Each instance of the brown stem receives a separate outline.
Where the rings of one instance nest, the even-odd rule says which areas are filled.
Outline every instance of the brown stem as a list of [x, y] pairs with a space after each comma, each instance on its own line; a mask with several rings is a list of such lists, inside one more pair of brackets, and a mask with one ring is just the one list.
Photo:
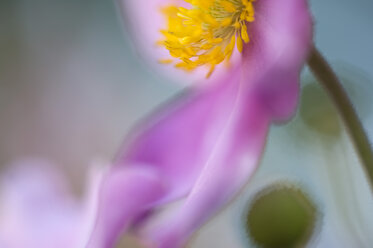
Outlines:
[[356, 151], [365, 170], [371, 185], [373, 188], [373, 154], [371, 145], [357, 114], [338, 78], [320, 52], [314, 47], [311, 52], [308, 62], [309, 67], [320, 83], [325, 89], [332, 100], [338, 111], [353, 142]]

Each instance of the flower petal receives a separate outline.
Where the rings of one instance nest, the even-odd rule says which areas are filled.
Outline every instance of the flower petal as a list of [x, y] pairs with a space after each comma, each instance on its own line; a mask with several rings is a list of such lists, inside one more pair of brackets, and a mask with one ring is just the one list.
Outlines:
[[[153, 208], [182, 197], [188, 196], [188, 206], [181, 209], [189, 219], [176, 239], [169, 247], [175, 247], [177, 243], [182, 242], [209, 217], [225, 203], [230, 200], [237, 191], [248, 179], [256, 167], [259, 158], [264, 145], [269, 123], [268, 117], [262, 110], [255, 97], [249, 89], [249, 85], [241, 83], [241, 69], [237, 67], [230, 76], [222, 79], [212, 86], [197, 90], [191, 90], [156, 114], [137, 131], [118, 158], [113, 171], [118, 175], [107, 179], [101, 192], [101, 206], [99, 212], [103, 216], [107, 213], [117, 213], [121, 211], [120, 216], [106, 221], [98, 221], [98, 226], [92, 236], [100, 237], [107, 244], [112, 244], [118, 237], [119, 233], [130, 226], [144, 224], [144, 218], [138, 218], [149, 213]], [[155, 176], [150, 180], [140, 175], [138, 181], [126, 179], [138, 170]], [[131, 207], [143, 212], [124, 211], [124, 207], [139, 196], [147, 196]], [[157, 242], [169, 242], [156, 235], [145, 235], [151, 240]], [[167, 232], [169, 228], [163, 229], [164, 225], [168, 226], [168, 221], [158, 229]], [[181, 223], [177, 218], [173, 218], [172, 223]], [[132, 190], [125, 194], [126, 188]], [[187, 213], [183, 211], [192, 211]]]
[[256, 13], [256, 20], [249, 29], [252, 39], [252, 41], [246, 45], [243, 54], [244, 73], [248, 83], [257, 82], [258, 94], [262, 95], [263, 106], [267, 106], [267, 110], [275, 120], [286, 120], [293, 114], [297, 105], [299, 90], [299, 77], [300, 71], [307, 57], [312, 41], [312, 22], [306, 0], [262, 0], [255, 3]]
[[1, 219], [0, 224], [0, 247], [19, 248], [27, 247], [30, 248], [47, 248], [51, 247], [62, 248], [68, 247], [75, 248], [79, 248], [84, 247], [93, 225], [95, 200], [93, 196], [98, 194], [97, 190], [100, 176], [102, 172], [98, 170], [98, 166], [92, 167], [95, 173], [89, 182], [89, 190], [92, 195], [86, 195], [86, 206], [83, 206], [73, 195], [70, 190], [67, 180], [61, 172], [56, 169], [56, 167], [43, 160], [37, 159], [28, 159], [17, 162], [11, 165], [1, 178], [1, 198], [2, 206], [0, 214]]
[[255, 102], [244, 100], [242, 102], [238, 101], [231, 115], [227, 117], [226, 125], [221, 131], [217, 141], [212, 150], [208, 155], [207, 160], [186, 199], [182, 206], [166, 218], [158, 221], [150, 227], [146, 226], [140, 234], [145, 240], [150, 240], [160, 248], [175, 248], [182, 247], [196, 229], [200, 227], [211, 217], [233, 198], [247, 182], [257, 167], [266, 139], [269, 121], [267, 117], [260, 111], [260, 107]]
[[147, 206], [161, 197], [164, 193], [164, 188], [162, 182], [154, 170], [145, 169], [140, 165], [133, 169], [123, 168], [115, 168], [107, 173], [103, 180], [100, 191], [98, 213], [96, 223], [89, 242], [88, 247], [93, 248], [108, 248], [113, 247], [119, 238], [119, 234], [131, 226], [136, 219], [140, 217], [147, 210]]
[[2, 181], [2, 202], [3, 206], [2, 213], [2, 218], [0, 224], [0, 232], [4, 239], [4, 243], [12, 248], [28, 247], [33, 248], [61, 247], [73, 247], [77, 239], [76, 233], [79, 232], [79, 223], [80, 209], [75, 199], [70, 194], [67, 183], [62, 174], [57, 172], [54, 168], [44, 161], [36, 160], [27, 160], [12, 165], [5, 175]]

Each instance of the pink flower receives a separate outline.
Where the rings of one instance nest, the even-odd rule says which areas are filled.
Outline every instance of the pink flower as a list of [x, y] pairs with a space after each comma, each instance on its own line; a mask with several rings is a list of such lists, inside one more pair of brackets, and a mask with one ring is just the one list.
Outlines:
[[[255, 12], [255, 20], [246, 24], [250, 41], [243, 44], [242, 53], [235, 51], [229, 68], [224, 68], [213, 56], [207, 66], [217, 65], [216, 70], [209, 79], [210, 83], [204, 83], [188, 89], [178, 98], [172, 101], [151, 116], [131, 134], [110, 172], [104, 178], [101, 190], [99, 211], [95, 229], [91, 237], [90, 245], [107, 248], [113, 247], [122, 232], [133, 230], [143, 242], [151, 247], [164, 248], [181, 248], [193, 233], [236, 195], [248, 181], [257, 167], [265, 144], [269, 127], [272, 122], [288, 120], [294, 113], [298, 102], [299, 75], [311, 45], [312, 33], [312, 24], [306, 0], [257, 0], [253, 5]], [[164, 25], [158, 10], [169, 2], [186, 5], [184, 1], [148, 0], [122, 0], [127, 20], [131, 25], [134, 36], [143, 54], [149, 54], [151, 60], [167, 55], [167, 49], [154, 49], [154, 43], [159, 37], [158, 32]], [[154, 222], [154, 212], [162, 206], [182, 198], [182, 204], [167, 217], [158, 219]], [[198, 67], [195, 72], [182, 77], [187, 79], [202, 77], [200, 72], [207, 73]], [[163, 66], [171, 71], [173, 67]], [[215, 0], [220, 3], [229, 1]], [[178, 58], [185, 59], [181, 54]]]
[[0, 219], [0, 247], [5, 248], [48, 248], [52, 247], [59, 248], [82, 248], [87, 241], [88, 236], [92, 228], [93, 222], [95, 196], [97, 192], [100, 177], [98, 171], [92, 171], [91, 175], [91, 179], [88, 186], [90, 192], [86, 192], [84, 201], [80, 202], [70, 191], [66, 178], [53, 166], [47, 162], [42, 160], [29, 159], [12, 164], [8, 170], [2, 174], [0, 181], [0, 196], [1, 200]]

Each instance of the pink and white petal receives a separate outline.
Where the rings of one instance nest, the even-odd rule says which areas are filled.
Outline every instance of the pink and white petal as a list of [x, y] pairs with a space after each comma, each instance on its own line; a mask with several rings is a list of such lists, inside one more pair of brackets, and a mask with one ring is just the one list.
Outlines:
[[[242, 82], [240, 68], [232, 69], [232, 75], [216, 83], [214, 87], [207, 88], [203, 91], [194, 91], [190, 92], [171, 104], [166, 109], [159, 112], [148, 124], [140, 129], [140, 134], [135, 135], [117, 161], [117, 166], [129, 169], [134, 169], [140, 165], [142, 169], [156, 170], [165, 185], [166, 193], [153, 204], [155, 207], [166, 202], [188, 195], [189, 206], [184, 209], [194, 210], [195, 215], [186, 214], [190, 219], [186, 228], [178, 233], [184, 237], [170, 237], [172, 242], [182, 242], [193, 230], [201, 225], [202, 221], [208, 218], [225, 203], [230, 200], [249, 178], [256, 167], [264, 145], [269, 124], [269, 120], [266, 112], [262, 110], [261, 104], [249, 89], [250, 85]], [[177, 244], [172, 243], [170, 247]]]
[[224, 127], [236, 101], [240, 78], [241, 79], [240, 68], [232, 68], [231, 75], [222, 78], [212, 86], [201, 89], [190, 89], [174, 101], [169, 102], [166, 106], [146, 120], [129, 138], [127, 143], [118, 157], [116, 163], [119, 166], [128, 166], [142, 164], [155, 168], [162, 176], [165, 181], [173, 191], [168, 194], [168, 199], [180, 197], [188, 193], [201, 171], [219, 136], [221, 131]]
[[100, 205], [95, 229], [91, 236], [90, 248], [97, 244], [103, 247], [109, 247], [115, 243], [121, 232], [142, 222], [144, 216], [155, 207], [165, 203], [187, 195], [190, 191], [206, 163], [211, 155], [212, 150], [227, 122], [236, 104], [240, 78], [239, 67], [230, 76], [222, 79], [211, 87], [207, 87], [198, 90], [192, 89], [151, 116], [132, 136], [118, 157], [113, 168], [104, 179], [100, 191]]
[[[247, 88], [248, 84], [242, 84], [241, 73], [241, 68], [232, 68], [231, 75], [221, 79], [212, 86], [197, 90], [192, 89], [154, 114], [138, 128], [129, 140], [117, 158], [113, 169], [104, 180], [100, 194], [100, 206], [95, 230], [92, 235], [91, 245], [98, 244], [108, 247], [113, 244], [121, 232], [131, 227], [141, 225], [145, 219], [141, 218], [154, 208], [189, 194], [194, 187], [201, 174], [214, 157], [218, 154], [224, 154], [217, 166], [229, 166], [231, 162], [237, 177], [243, 176], [241, 183], [248, 179], [255, 167], [256, 163], [234, 167], [246, 149], [254, 151], [258, 158], [265, 140], [265, 133], [259, 140], [250, 136], [255, 135], [268, 127], [269, 122], [266, 113], [262, 113], [260, 105], [254, 104], [256, 99]], [[223, 199], [230, 199], [230, 191]], [[241, 173], [245, 170], [249, 173]]]
[[128, 230], [134, 222], [149, 210], [149, 205], [161, 198], [165, 194], [165, 189], [162, 180], [154, 170], [140, 166], [133, 168], [114, 168], [107, 173], [103, 178], [102, 184], [100, 188], [97, 217], [93, 231], [90, 236], [90, 239], [87, 247], [92, 248], [113, 248], [119, 239], [121, 233]]
[[263, 95], [263, 105], [268, 107], [268, 111], [272, 116], [274, 120], [286, 120], [294, 113], [297, 105], [299, 92], [299, 76], [301, 69], [307, 58], [311, 46], [312, 38], [312, 21], [306, 0], [285, 0], [281, 1], [273, 0], [262, 0], [255, 3], [256, 15], [256, 21], [249, 27], [249, 31], [253, 40], [245, 46], [243, 54], [243, 64], [245, 76], [249, 84], [254, 80], [257, 84], [259, 94]]
[[220, 130], [218, 138], [207, 155], [203, 168], [195, 182], [182, 206], [169, 216], [149, 225], [145, 225], [139, 235], [146, 240], [160, 248], [179, 248], [189, 239], [190, 235], [202, 225], [234, 197], [250, 178], [257, 167], [265, 144], [269, 125], [270, 122], [265, 112], [261, 111], [261, 106], [256, 102], [256, 98], [249, 95], [244, 87], [240, 87], [237, 92], [234, 103], [229, 114], [224, 116], [226, 121], [224, 127]]

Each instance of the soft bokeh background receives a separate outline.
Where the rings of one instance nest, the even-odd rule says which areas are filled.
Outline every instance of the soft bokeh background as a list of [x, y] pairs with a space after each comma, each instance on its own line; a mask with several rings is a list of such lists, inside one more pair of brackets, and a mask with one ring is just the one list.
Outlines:
[[[87, 168], [94, 160], [110, 161], [130, 129], [139, 119], [180, 90], [180, 86], [169, 81], [147, 67], [136, 54], [113, 1], [85, 0], [0, 0], [0, 169], [8, 167], [15, 161], [26, 158], [42, 158], [61, 168], [68, 176], [77, 195], [81, 194]], [[299, 114], [290, 124], [271, 128], [268, 145], [260, 169], [236, 201], [200, 231], [189, 247], [255, 247], [254, 240], [246, 237], [245, 224], [246, 213], [259, 192], [270, 186], [285, 183], [301, 189], [315, 205], [318, 213], [309, 247], [370, 247], [373, 242], [373, 203], [371, 191], [349, 140], [332, 106], [322, 91], [314, 85], [314, 81], [306, 69], [303, 74], [304, 90]], [[343, 79], [346, 88], [351, 96], [369, 136], [373, 141], [373, 116], [371, 112], [373, 93], [373, 48], [373, 35], [371, 31], [373, 4], [372, 0], [329, 0], [321, 1], [311, 0], [310, 4], [315, 18], [315, 42]]]

